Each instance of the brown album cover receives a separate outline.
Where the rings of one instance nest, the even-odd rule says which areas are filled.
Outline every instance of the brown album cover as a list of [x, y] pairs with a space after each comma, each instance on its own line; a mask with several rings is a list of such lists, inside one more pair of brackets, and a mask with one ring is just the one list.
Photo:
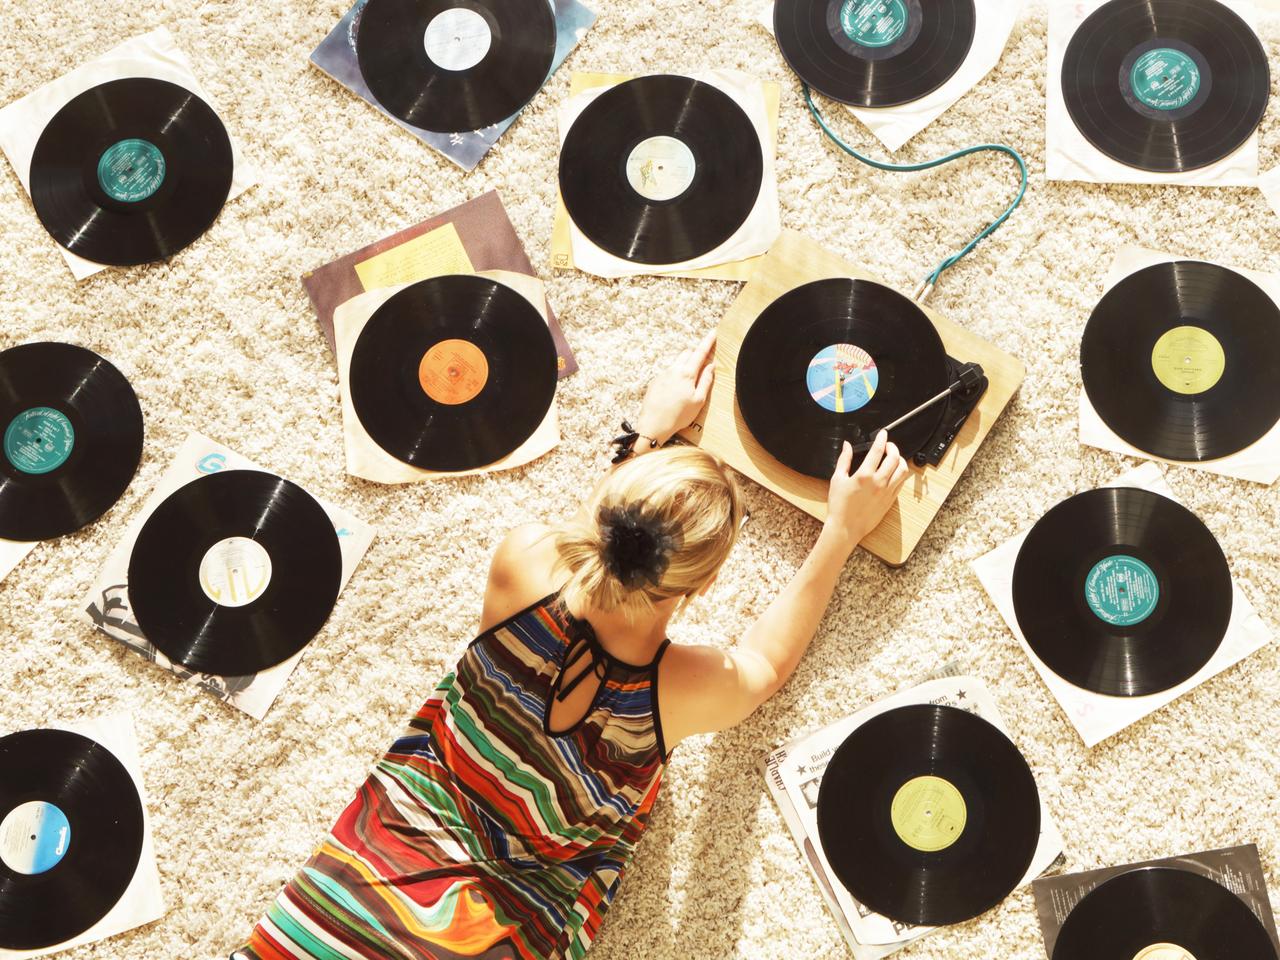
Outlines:
[[[451, 273], [472, 273], [497, 269], [537, 277], [497, 191], [490, 191], [446, 212], [344, 256], [303, 276], [302, 281], [317, 315], [318, 324], [332, 352], [335, 348], [333, 312], [342, 304], [365, 292]], [[578, 364], [549, 303], [547, 307], [548, 324], [557, 350], [560, 379], [578, 371]]]

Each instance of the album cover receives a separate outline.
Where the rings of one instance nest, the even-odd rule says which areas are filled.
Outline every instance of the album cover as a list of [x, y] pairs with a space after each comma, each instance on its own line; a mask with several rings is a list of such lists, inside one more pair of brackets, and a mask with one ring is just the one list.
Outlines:
[[[360, 19], [367, 0], [358, 0], [313, 52], [310, 59], [313, 65], [364, 100], [407, 131], [466, 171], [473, 170], [502, 135], [519, 117], [520, 111], [505, 120], [481, 130], [457, 133], [437, 133], [417, 128], [397, 118], [376, 101], [361, 73], [357, 57], [356, 42]], [[557, 30], [557, 42], [552, 67], [552, 76], [596, 20], [596, 13], [575, 0], [553, 0]]]
[[[166, 911], [154, 849], [154, 843], [133, 718], [127, 713], [122, 712], [92, 720], [71, 724], [53, 724], [47, 729], [67, 731], [89, 739], [106, 749], [124, 768], [132, 782], [142, 809], [142, 842], [133, 876], [119, 899], [102, 918], [79, 934], [52, 946], [29, 950], [13, 950], [0, 947], [0, 960], [28, 960], [61, 952], [109, 938], [160, 919]], [[0, 836], [5, 832], [0, 824]]]
[[[121, 44], [95, 60], [80, 66], [0, 110], [0, 145], [24, 188], [29, 192], [31, 161], [37, 142], [52, 117], [74, 97], [100, 84], [128, 77], [146, 77], [170, 82], [189, 90], [216, 110], [217, 106], [197, 80], [190, 59], [178, 47], [168, 29], [160, 28]], [[241, 148], [232, 135], [233, 174], [228, 204], [256, 184], [256, 173], [246, 162]], [[78, 282], [108, 268], [102, 264], [87, 260], [55, 244]]]
[[[523, 466], [551, 451], [560, 441], [559, 421], [554, 397], [537, 427], [508, 454], [495, 461], [480, 466], [444, 471], [426, 469], [400, 459], [377, 443], [357, 413], [353, 397], [352, 358], [362, 334], [380, 308], [414, 284], [403, 284], [367, 292], [341, 305], [335, 313], [338, 376], [348, 474], [383, 484], [401, 484], [491, 473]], [[508, 287], [538, 310], [545, 321], [545, 294], [541, 282], [527, 275], [492, 271], [476, 275]], [[455, 389], [466, 389], [467, 401], [453, 405], [461, 416], [441, 417], [449, 428], [482, 432], [505, 429], [506, 424], [495, 424], [490, 417], [469, 424], [466, 415], [477, 395], [471, 394], [470, 377], [461, 377]], [[409, 390], [430, 394], [428, 381], [421, 378], [431, 353], [411, 362]], [[463, 366], [484, 371], [483, 381], [477, 385], [482, 393], [488, 385], [489, 361], [473, 357], [470, 361], [463, 357]], [[461, 345], [463, 352], [480, 352], [469, 340]], [[455, 337], [441, 342], [458, 344]]]
[[[1269, 485], [1280, 479], [1280, 420], [1258, 441], [1235, 453], [1218, 459], [1198, 461], [1178, 461], [1166, 460], [1148, 453], [1123, 440], [1107, 425], [1082, 388], [1079, 399], [1079, 436], [1081, 443], [1136, 458], [1175, 464], [1179, 466]], [[1165, 253], [1130, 245], [1121, 248], [1113, 260], [1104, 282], [1103, 293], [1109, 292], [1125, 279], [1139, 271], [1152, 266], [1184, 259]], [[1273, 273], [1220, 264], [1239, 274], [1263, 290], [1276, 304], [1280, 305], [1280, 275]]]
[[12, 541], [0, 539], [0, 583], [39, 545], [39, 541], [29, 542]]
[[[1111, 0], [1051, 0], [1048, 12], [1048, 53], [1046, 87], [1046, 172], [1049, 179], [1098, 183], [1147, 183], [1192, 186], [1254, 186], [1258, 178], [1259, 136], [1255, 128], [1238, 147], [1216, 161], [1187, 170], [1160, 171], [1142, 168], [1108, 155], [1086, 137], [1071, 116], [1063, 85], [1063, 72], [1070, 45], [1083, 24]], [[1186, 67], [1190, 82], [1171, 90], [1172, 98], [1122, 92], [1109, 74], [1105, 81], [1089, 82], [1087, 88], [1112, 90], [1129, 101], [1109, 108], [1111, 117], [1122, 116], [1137, 122], [1166, 113], [1180, 123], [1205, 124], [1211, 131], [1213, 118], [1223, 114], [1217, 105], [1182, 116], [1195, 107], [1194, 97], [1211, 93], [1215, 85], [1198, 78], [1212, 75], [1199, 52], [1175, 39], [1165, 45], [1137, 51], [1137, 58], [1126, 57], [1131, 73], [1145, 69], [1149, 59], [1165, 49], [1172, 50], [1175, 67]], [[1226, 6], [1256, 32], [1257, 14], [1250, 0], [1232, 0]], [[1140, 144], [1147, 139], [1137, 130], [1125, 141]], [[1181, 104], [1183, 96], [1192, 96], [1192, 103]], [[1224, 91], [1236, 85], [1217, 85]], [[1213, 45], [1222, 50], [1223, 44], [1216, 40]]]
[[[833, 754], [853, 730], [874, 717], [897, 707], [915, 704], [940, 704], [970, 711], [1007, 733], [993, 697], [982, 681], [949, 668], [933, 679], [888, 697], [822, 729], [793, 740], [769, 754], [764, 763], [767, 784], [855, 960], [881, 960], [937, 928], [906, 925], [872, 912], [855, 900], [837, 880], [822, 851], [818, 835], [817, 818], [818, 793], [823, 774]], [[1042, 796], [1040, 841], [1023, 884], [1046, 871], [1062, 855], [1063, 841]]]
[[[1030, 528], [970, 564], [1007, 626], [1087, 747], [1092, 747], [1169, 703], [1237, 663], [1271, 642], [1272, 634], [1236, 582], [1232, 586], [1230, 618], [1225, 636], [1212, 657], [1190, 678], [1167, 689], [1141, 696], [1108, 696], [1075, 686], [1053, 672], [1035, 655], [1018, 625], [1012, 590], [1014, 566]], [[1148, 463], [1118, 478], [1105, 487], [1132, 487], [1152, 492], [1179, 502], [1157, 465]]]
[[1262, 922], [1279, 954], [1280, 943], [1267, 889], [1265, 873], [1255, 844], [1234, 847], [1037, 879], [1032, 885], [1047, 957], [1051, 959], [1058, 934], [1068, 915], [1085, 896], [1105, 881], [1131, 870], [1150, 867], [1168, 867], [1190, 871], [1213, 880], [1241, 899]]
[[[128, 589], [128, 570], [133, 548], [147, 519], [171, 495], [194, 479], [228, 470], [263, 470], [256, 464], [223, 445], [194, 432], [182, 443], [172, 462], [107, 559], [82, 604], [80, 617], [104, 634], [120, 642], [164, 670], [193, 683], [223, 701], [261, 721], [305, 653], [305, 649], [282, 663], [255, 675], [232, 677], [196, 673], [169, 661], [144, 635], [131, 608]], [[375, 529], [340, 507], [319, 501], [331, 520], [338, 537], [342, 560], [341, 587], [346, 585], [375, 536]]]
[[[577, 269], [603, 277], [658, 275], [697, 279], [747, 281], [762, 257], [781, 233], [775, 166], [780, 87], [775, 83], [760, 81], [739, 71], [723, 70], [690, 74], [691, 79], [709, 84], [730, 96], [750, 119], [761, 147], [763, 166], [760, 188], [752, 211], [728, 240], [705, 254], [682, 263], [653, 264], [632, 262], [611, 254], [589, 240], [573, 222], [559, 190], [551, 242], [551, 264], [556, 270]], [[559, 111], [559, 133], [562, 149], [575, 122], [596, 100], [639, 75], [573, 72], [569, 98]], [[627, 173], [628, 180], [643, 172], [643, 167]], [[664, 137], [651, 139], [664, 142], [673, 139]], [[620, 164], [630, 166], [630, 158]], [[643, 152], [632, 150], [632, 157]]]
[[[866, 126], [889, 151], [897, 151], [944, 113], [989, 74], [999, 63], [1023, 6], [1023, 0], [981, 0], [976, 4], [978, 17], [971, 47], [959, 69], [940, 86], [918, 99], [892, 107], [868, 108], [845, 104], [846, 109]], [[774, 1], [766, 0], [757, 11], [755, 19], [772, 36], [774, 32]]]
[[[302, 281], [317, 315], [318, 324], [331, 350], [335, 349], [333, 316], [336, 309], [343, 303], [369, 291], [451, 273], [475, 273], [494, 270], [537, 276], [497, 191], [491, 190], [450, 210], [369, 245], [305, 274]], [[578, 371], [577, 361], [548, 301], [546, 310], [548, 323], [559, 357], [559, 374], [562, 379]]]

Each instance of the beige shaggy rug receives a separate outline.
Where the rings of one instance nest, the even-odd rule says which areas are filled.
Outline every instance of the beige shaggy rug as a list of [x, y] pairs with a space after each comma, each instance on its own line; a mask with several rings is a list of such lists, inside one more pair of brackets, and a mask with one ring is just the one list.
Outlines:
[[[341, 810], [371, 764], [474, 633], [488, 556], [506, 530], [526, 519], [565, 516], [602, 467], [602, 451], [658, 362], [715, 324], [737, 292], [734, 284], [648, 279], [611, 283], [576, 274], [543, 274], [583, 370], [560, 387], [564, 442], [553, 454], [513, 474], [387, 489], [344, 476], [335, 370], [298, 280], [302, 272], [497, 186], [536, 265], [546, 270], [558, 149], [553, 116], [568, 91], [569, 69], [560, 72], [476, 172], [465, 176], [308, 65], [308, 54], [345, 10], [345, 0], [62, 0], [6, 0], [0, 44], [0, 102], [7, 102], [135, 34], [168, 25], [265, 179], [227, 209], [207, 237], [165, 265], [104, 274], [75, 286], [7, 165], [0, 174], [0, 346], [36, 339], [76, 340], [110, 357], [135, 383], [148, 423], [142, 470], [120, 504], [89, 530], [37, 550], [0, 588], [0, 732], [130, 709], [136, 719], [168, 913], [161, 922], [70, 955], [98, 960], [225, 957]], [[899, 155], [918, 160], [981, 140], [1015, 143], [1034, 171], [1027, 202], [1004, 230], [945, 278], [931, 304], [1026, 361], [1026, 384], [907, 567], [894, 572], [866, 554], [854, 557], [811, 651], [787, 689], [738, 729], [678, 749], [652, 827], [593, 953], [597, 960], [842, 957], [846, 952], [769, 795], [758, 765], [768, 749], [960, 659], [992, 686], [1065, 834], [1069, 867], [1079, 869], [1256, 840], [1276, 891], [1280, 891], [1280, 755], [1275, 736], [1280, 648], [1269, 648], [1094, 750], [1085, 750], [1011, 638], [966, 564], [1031, 523], [1058, 499], [1109, 480], [1134, 462], [1077, 445], [1078, 339], [1114, 248], [1135, 241], [1260, 269], [1280, 269], [1280, 221], [1256, 191], [1089, 187], [1044, 181], [1045, 13], [1034, 6], [1016, 28], [1000, 67]], [[72, 617], [105, 554], [189, 430], [200, 430], [376, 524], [380, 536], [268, 718], [258, 723], [163, 673]], [[783, 220], [906, 290], [1001, 207], [1012, 188], [1008, 161], [988, 157], [913, 176], [878, 173], [844, 161], [823, 144], [770, 37], [749, 23], [755, 0], [593, 0], [601, 17], [567, 67], [611, 71], [748, 70], [783, 83], [779, 172]], [[718, 586], [673, 631], [679, 640], [731, 644], [801, 563], [817, 524], [748, 483], [752, 519]], [[1172, 468], [1170, 483], [1218, 536], [1243, 587], [1271, 626], [1280, 623], [1279, 490]], [[1022, 890], [987, 915], [920, 942], [909, 958], [1042, 958], [1031, 892]], [[1263, 168], [1275, 165], [1280, 123], [1274, 106], [1262, 129]], [[843, 115], [838, 126], [854, 143], [881, 154], [866, 131]], [[1274, 65], [1280, 66], [1280, 23], [1264, 31]]]

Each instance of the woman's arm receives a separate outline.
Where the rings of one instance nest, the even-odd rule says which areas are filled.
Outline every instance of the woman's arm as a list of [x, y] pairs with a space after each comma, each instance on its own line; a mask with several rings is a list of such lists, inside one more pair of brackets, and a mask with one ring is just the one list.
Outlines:
[[852, 449], [846, 442], [831, 481], [828, 517], [814, 546], [795, 576], [731, 651], [702, 646], [673, 646], [663, 660], [659, 680], [662, 725], [668, 748], [691, 734], [720, 731], [744, 719], [786, 683], [808, 648], [853, 548], [884, 519], [908, 475], [908, 467], [894, 444], [881, 431], [860, 468], [851, 475]]

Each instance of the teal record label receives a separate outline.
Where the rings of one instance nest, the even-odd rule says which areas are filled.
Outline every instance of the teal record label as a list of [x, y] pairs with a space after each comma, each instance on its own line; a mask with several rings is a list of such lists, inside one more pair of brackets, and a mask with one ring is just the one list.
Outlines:
[[872, 400], [878, 388], [878, 369], [874, 358], [865, 350], [853, 344], [835, 344], [821, 350], [810, 362], [806, 377], [807, 388], [813, 400], [825, 409], [837, 413], [851, 413], [863, 408]]
[[6, 428], [3, 438], [3, 453], [12, 466], [23, 473], [34, 475], [47, 474], [61, 467], [71, 455], [75, 442], [75, 432], [69, 419], [59, 411], [48, 407], [33, 407], [17, 415]]
[[13, 808], [0, 823], [0, 860], [10, 869], [17, 873], [30, 876], [45, 873], [57, 866], [69, 850], [71, 839], [70, 823], [64, 812], [56, 805], [42, 801], [30, 801]]
[[1094, 614], [1106, 623], [1117, 626], [1131, 626], [1145, 621], [1157, 607], [1160, 593], [1158, 580], [1149, 566], [1139, 559], [1125, 554], [1116, 554], [1104, 558], [1093, 566], [1085, 580], [1085, 600]]
[[98, 163], [98, 183], [109, 198], [120, 202], [131, 203], [141, 202], [154, 196], [163, 184], [166, 176], [166, 163], [162, 151], [149, 141], [141, 139], [126, 139], [113, 144], [104, 151]]
[[1144, 106], [1163, 111], [1172, 111], [1184, 108], [1194, 100], [1201, 88], [1201, 72], [1194, 59], [1181, 51], [1172, 48], [1162, 47], [1150, 50], [1138, 57], [1130, 72], [1130, 85], [1135, 96]]
[[840, 24], [846, 36], [858, 45], [873, 48], [887, 47], [902, 37], [909, 25], [909, 14], [904, 0], [845, 0], [840, 13]]

